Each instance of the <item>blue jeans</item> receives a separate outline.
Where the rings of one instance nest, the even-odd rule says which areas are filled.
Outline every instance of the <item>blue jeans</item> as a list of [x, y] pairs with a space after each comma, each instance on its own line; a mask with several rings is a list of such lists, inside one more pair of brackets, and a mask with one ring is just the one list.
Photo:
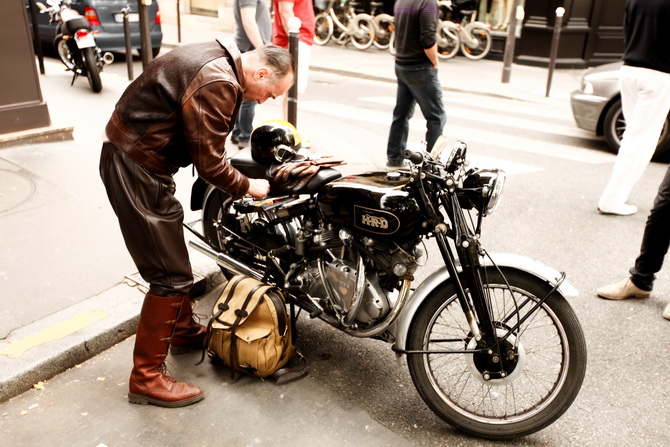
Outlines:
[[253, 121], [255, 114], [255, 108], [258, 103], [255, 101], [243, 101], [240, 108], [234, 129], [233, 128], [232, 136], [237, 138], [238, 141], [247, 142], [250, 140], [250, 136], [253, 129]]
[[413, 114], [417, 102], [427, 123], [426, 140], [428, 150], [430, 150], [437, 139], [442, 133], [447, 120], [442, 100], [442, 90], [436, 69], [427, 63], [418, 65], [404, 66], [395, 64], [395, 71], [397, 79], [397, 95], [387, 147], [387, 159], [390, 164], [400, 164], [403, 159], [403, 153], [406, 147], [409, 130], [409, 121]]
[[655, 274], [660, 271], [666, 254], [670, 246], [670, 192], [670, 169], [669, 167], [660, 186], [651, 211], [647, 220], [641, 245], [641, 250], [633, 268], [630, 269], [631, 281], [642, 290], [652, 291]]

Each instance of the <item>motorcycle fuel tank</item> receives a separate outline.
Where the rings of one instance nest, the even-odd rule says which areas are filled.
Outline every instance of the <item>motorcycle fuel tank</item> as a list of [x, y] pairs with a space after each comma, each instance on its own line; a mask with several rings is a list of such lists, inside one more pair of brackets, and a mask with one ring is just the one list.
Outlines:
[[319, 192], [318, 203], [324, 218], [335, 225], [350, 228], [374, 237], [410, 239], [420, 235], [420, 209], [410, 190], [406, 187], [410, 179], [408, 175], [398, 172], [370, 172], [348, 176], [328, 184]]

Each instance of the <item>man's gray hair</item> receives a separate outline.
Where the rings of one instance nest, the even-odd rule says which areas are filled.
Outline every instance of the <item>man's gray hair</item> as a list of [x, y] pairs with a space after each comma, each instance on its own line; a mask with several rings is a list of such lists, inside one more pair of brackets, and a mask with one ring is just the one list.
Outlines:
[[293, 63], [293, 58], [287, 49], [271, 44], [256, 49], [261, 63], [268, 66], [276, 77], [276, 80], [282, 79], [289, 74], [294, 74]]

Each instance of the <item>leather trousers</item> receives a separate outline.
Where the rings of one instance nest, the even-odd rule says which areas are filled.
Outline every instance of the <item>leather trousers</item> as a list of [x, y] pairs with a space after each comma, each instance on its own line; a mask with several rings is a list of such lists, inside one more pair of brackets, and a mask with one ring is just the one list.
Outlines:
[[174, 195], [176, 187], [172, 177], [153, 173], [138, 164], [111, 143], [103, 143], [100, 164], [100, 175], [105, 186], [109, 200], [118, 218], [122, 234], [127, 248], [142, 278], [150, 284], [150, 295], [169, 297], [188, 294], [193, 284], [193, 276], [183, 232], [184, 211], [181, 205]]

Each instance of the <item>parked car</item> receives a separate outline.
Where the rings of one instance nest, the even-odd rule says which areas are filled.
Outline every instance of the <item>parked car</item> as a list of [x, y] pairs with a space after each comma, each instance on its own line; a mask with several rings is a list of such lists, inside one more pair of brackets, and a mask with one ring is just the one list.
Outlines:
[[[129, 14], [131, 43], [132, 48], [139, 51], [141, 47], [141, 42], [139, 22], [138, 2], [126, 0], [71, 0], [71, 7], [87, 18], [95, 35], [96, 45], [104, 52], [125, 52], [125, 42], [122, 9], [130, 4], [131, 9]], [[149, 18], [152, 52], [154, 57], [158, 55], [161, 47], [163, 37], [162, 33], [159, 7], [157, 1], [153, 1], [149, 7]], [[45, 14], [41, 14], [37, 10], [38, 33], [43, 48], [55, 51], [54, 44], [56, 29], [56, 23], [49, 24], [49, 17]], [[29, 0], [25, 0], [26, 8], [29, 8]], [[28, 13], [29, 23], [32, 15]]]
[[[619, 81], [619, 72], [622, 62], [616, 62], [596, 67], [586, 71], [582, 79], [579, 90], [574, 91], [571, 96], [571, 104], [574, 119], [579, 127], [592, 132], [599, 136], [604, 136], [611, 150], [616, 153], [619, 148], [622, 136], [626, 126], [622, 111]], [[654, 157], [670, 154], [670, 113], [664, 125]]]

